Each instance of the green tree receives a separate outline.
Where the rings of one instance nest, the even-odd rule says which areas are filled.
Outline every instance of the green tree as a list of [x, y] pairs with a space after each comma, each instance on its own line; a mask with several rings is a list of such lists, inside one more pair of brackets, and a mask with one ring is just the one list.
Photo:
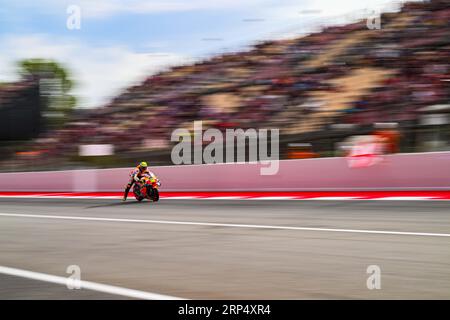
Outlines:
[[19, 70], [23, 76], [30, 76], [39, 81], [41, 96], [45, 100], [43, 114], [47, 121], [47, 125], [53, 128], [62, 126], [70, 116], [71, 112], [76, 105], [76, 97], [70, 94], [70, 92], [74, 86], [74, 82], [71, 77], [70, 72], [60, 64], [52, 60], [42, 59], [27, 59], [18, 62]]

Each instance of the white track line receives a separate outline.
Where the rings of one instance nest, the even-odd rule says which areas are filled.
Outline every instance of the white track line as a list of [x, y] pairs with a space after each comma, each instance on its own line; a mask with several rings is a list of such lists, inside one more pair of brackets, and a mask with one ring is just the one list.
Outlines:
[[162, 199], [173, 199], [178, 200], [193, 199], [197, 199], [200, 197], [196, 196], [174, 196], [172, 197], [164, 196], [159, 197]]
[[394, 196], [392, 197], [374, 198], [371, 200], [377, 200], [398, 201], [412, 201], [419, 200], [417, 201], [424, 200], [430, 200], [435, 198], [436, 197], [428, 196], [400, 196], [394, 197]]
[[47, 195], [35, 195], [31, 196], [27, 195], [28, 196], [18, 195], [0, 195], [0, 198], [14, 198], [35, 199], [121, 199], [121, 197], [119, 196], [100, 196], [102, 197], [94, 196], [73, 196], [53, 195], [55, 196]]
[[[110, 294], [123, 296], [140, 299], [151, 300], [185, 300], [181, 298], [137, 290], [114, 286], [97, 283], [89, 281], [80, 280], [79, 283], [81, 289], [91, 290]], [[57, 276], [41, 273], [19, 269], [2, 266], [0, 266], [0, 273], [3, 274], [19, 277], [35, 280], [64, 285], [68, 285], [69, 278]]]
[[299, 196], [300, 197], [292, 196], [258, 196], [249, 198], [245, 199], [247, 200], [299, 200], [303, 197]]
[[305, 231], [339, 232], [350, 233], [380, 234], [391, 235], [427, 236], [430, 237], [450, 237], [450, 234], [444, 233], [411, 232], [396, 231], [378, 230], [350, 229], [321, 228], [309, 227], [278, 226], [264, 225], [241, 224], [221, 223], [199, 222], [182, 221], [160, 220], [135, 219], [115, 218], [88, 217], [78, 216], [68, 216], [46, 215], [23, 214], [5, 213], [0, 213], [0, 216], [9, 217], [34, 218], [71, 220], [92, 221], [121, 222], [134, 223], [162, 224], [183, 225], [206, 226], [221, 227], [240, 228], [263, 229], [288, 230]]
[[[243, 196], [213, 196], [211, 197], [205, 197], [200, 199], [204, 200], [202, 199], [207, 200], [240, 200], [246, 198]], [[167, 199], [173, 199], [169, 197], [168, 197]]]
[[315, 197], [304, 199], [307, 200], [342, 200], [360, 200], [361, 198], [362, 197], [352, 196], [342, 196], [340, 197]]

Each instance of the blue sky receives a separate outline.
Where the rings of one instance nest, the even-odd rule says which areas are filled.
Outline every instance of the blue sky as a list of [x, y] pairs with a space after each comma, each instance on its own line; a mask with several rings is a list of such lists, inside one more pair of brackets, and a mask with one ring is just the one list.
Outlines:
[[[17, 0], [0, 0], [0, 81], [12, 81], [17, 75], [14, 65], [15, 61], [25, 58], [49, 58], [57, 60], [71, 69], [78, 84], [74, 92], [81, 97], [80, 107], [92, 107], [101, 105], [121, 90], [153, 73], [172, 65], [187, 63], [224, 51], [240, 50], [259, 40], [289, 36], [310, 32], [317, 24], [327, 25], [349, 21], [370, 11], [393, 6], [390, 0], [372, 0], [368, 1], [350, 0], [170, 0]], [[80, 7], [81, 30], [69, 30], [65, 24], [69, 16], [67, 9], [71, 4]]]

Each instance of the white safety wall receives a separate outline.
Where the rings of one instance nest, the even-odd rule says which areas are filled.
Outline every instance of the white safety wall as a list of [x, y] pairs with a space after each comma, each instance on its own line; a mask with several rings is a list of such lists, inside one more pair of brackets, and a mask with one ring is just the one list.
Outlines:
[[[294, 160], [283, 160], [279, 162], [279, 172], [274, 175], [261, 175], [261, 164], [242, 163], [205, 165], [168, 166], [150, 168], [162, 180], [162, 190], [171, 191], [292, 191], [315, 190], [373, 190], [377, 189], [406, 190], [413, 189], [428, 190], [450, 189], [450, 152], [434, 152], [430, 153], [402, 154], [386, 156], [382, 162], [370, 167], [350, 168], [346, 158], [329, 158]], [[91, 192], [106, 191], [104, 192], [122, 191], [127, 181], [129, 173], [132, 168], [119, 168], [115, 169], [15, 173], [0, 173], [0, 191], [36, 191]]]

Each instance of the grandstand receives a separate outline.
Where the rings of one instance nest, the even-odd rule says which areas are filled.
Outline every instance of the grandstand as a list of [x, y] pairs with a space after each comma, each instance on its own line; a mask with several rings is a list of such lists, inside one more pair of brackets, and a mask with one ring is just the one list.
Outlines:
[[[368, 30], [365, 20], [343, 26], [326, 27], [320, 32], [293, 39], [263, 42], [246, 52], [229, 53], [187, 66], [182, 66], [150, 76], [141, 84], [129, 88], [104, 106], [75, 117], [61, 129], [44, 134], [30, 144], [30, 150], [45, 150], [30, 160], [43, 166], [47, 165], [79, 163], [78, 148], [79, 144], [113, 144], [116, 152], [114, 164], [132, 163], [137, 156], [144, 156], [154, 164], [165, 164], [170, 161], [171, 133], [175, 128], [190, 128], [194, 120], [204, 120], [204, 130], [211, 126], [222, 130], [229, 127], [250, 128], [280, 128], [283, 149], [290, 141], [312, 143], [314, 151], [323, 156], [333, 155], [336, 143], [351, 135], [371, 132], [375, 122], [397, 122], [403, 135], [401, 151], [421, 150], [420, 133], [429, 129], [421, 126], [422, 109], [434, 105], [448, 104], [450, 71], [450, 2], [443, 0], [404, 4], [400, 12], [381, 15], [381, 29]], [[351, 124], [348, 130], [333, 130], [333, 124]], [[444, 136], [450, 131], [447, 123]]]

